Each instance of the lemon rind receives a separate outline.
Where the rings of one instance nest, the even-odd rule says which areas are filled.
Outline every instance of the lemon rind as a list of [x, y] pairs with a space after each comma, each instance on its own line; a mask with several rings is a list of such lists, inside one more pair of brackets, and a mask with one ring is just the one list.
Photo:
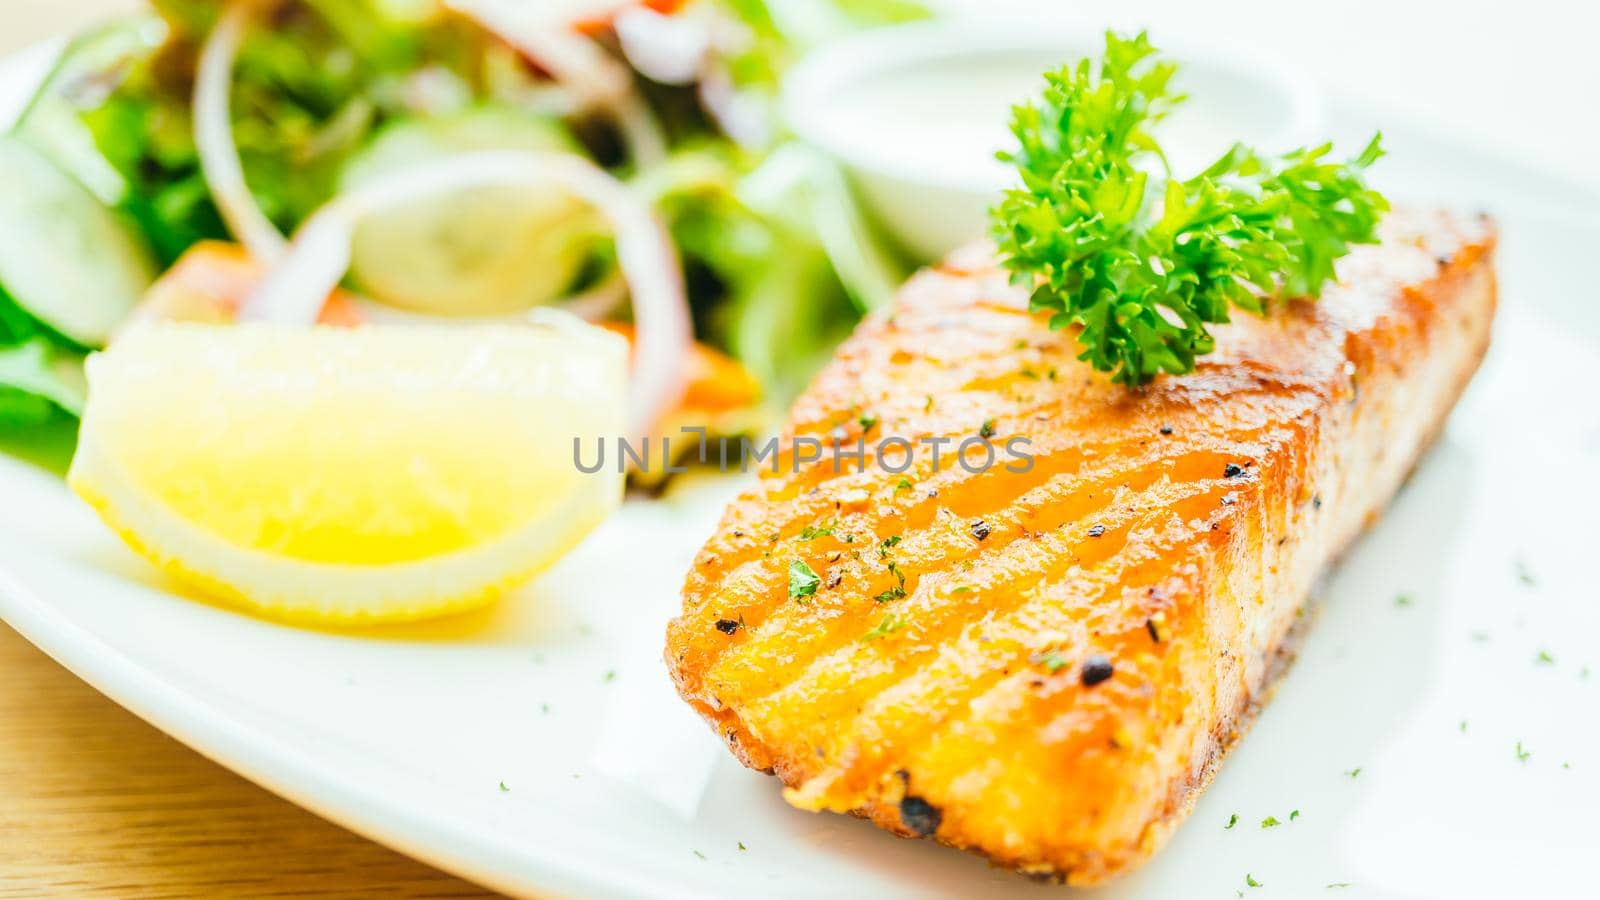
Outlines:
[[488, 543], [432, 557], [396, 563], [359, 565], [298, 560], [232, 544], [188, 521], [142, 493], [96, 446], [91, 435], [85, 435], [68, 473], [68, 483], [129, 546], [161, 570], [214, 601], [282, 621], [300, 624], [349, 625], [408, 622], [463, 612], [486, 605], [557, 563], [621, 504], [623, 480], [602, 474], [574, 477], [570, 494], [526, 525]]

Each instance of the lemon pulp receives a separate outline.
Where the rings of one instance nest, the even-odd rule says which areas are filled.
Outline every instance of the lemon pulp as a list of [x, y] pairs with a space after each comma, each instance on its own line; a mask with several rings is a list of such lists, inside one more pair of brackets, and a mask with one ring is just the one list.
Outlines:
[[623, 489], [618, 472], [581, 473], [573, 462], [573, 440], [619, 433], [625, 404], [626, 344], [613, 336], [575, 321], [546, 326], [321, 328], [293, 330], [261, 325], [162, 324], [135, 329], [89, 361], [90, 396], [69, 482], [129, 543], [164, 568], [215, 596], [285, 618], [324, 622], [413, 619], [480, 603], [550, 564], [615, 508]]

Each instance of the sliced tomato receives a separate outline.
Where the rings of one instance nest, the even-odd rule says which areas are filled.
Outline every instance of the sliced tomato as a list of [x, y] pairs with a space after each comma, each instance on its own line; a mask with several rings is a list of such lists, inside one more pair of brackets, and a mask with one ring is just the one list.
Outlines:
[[[130, 321], [191, 321], [221, 324], [233, 321], [245, 299], [266, 274], [266, 267], [255, 259], [240, 245], [218, 241], [203, 241], [193, 246], [149, 288]], [[362, 320], [354, 297], [345, 291], [336, 291], [328, 297], [318, 321], [321, 325], [358, 326]]]
[[642, 6], [663, 14], [671, 14], [682, 8], [685, 4], [684, 0], [586, 0], [572, 4], [575, 17], [571, 20], [574, 27], [581, 31], [591, 34], [606, 29], [623, 10], [631, 7]]

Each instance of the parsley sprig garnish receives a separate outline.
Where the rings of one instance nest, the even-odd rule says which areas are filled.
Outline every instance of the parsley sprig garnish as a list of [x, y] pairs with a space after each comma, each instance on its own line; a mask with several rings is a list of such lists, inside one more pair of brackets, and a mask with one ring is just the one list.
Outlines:
[[1159, 58], [1144, 32], [1130, 39], [1108, 32], [1104, 57], [1097, 65], [1087, 59], [1047, 75], [1042, 102], [1014, 107], [1011, 128], [1019, 147], [999, 156], [1017, 167], [1023, 182], [992, 210], [993, 230], [1005, 265], [1018, 283], [1033, 285], [1030, 307], [1051, 313], [1051, 328], [1079, 327], [1080, 358], [1125, 384], [1142, 384], [1160, 372], [1184, 374], [1215, 345], [1207, 324], [1228, 321], [1230, 305], [1263, 314], [1274, 297], [1317, 297], [1351, 244], [1377, 242], [1377, 224], [1389, 204], [1364, 184], [1364, 170], [1383, 154], [1377, 135], [1358, 156], [1344, 162], [1329, 159], [1331, 144], [1271, 157], [1237, 144], [1206, 170], [1184, 181], [1174, 177], [1151, 128], [1186, 98], [1170, 88], [1177, 64]]

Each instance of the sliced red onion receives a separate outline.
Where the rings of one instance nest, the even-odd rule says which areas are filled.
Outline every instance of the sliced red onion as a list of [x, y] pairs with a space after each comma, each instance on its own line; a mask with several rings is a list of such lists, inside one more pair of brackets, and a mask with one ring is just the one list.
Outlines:
[[685, 85], [696, 81], [711, 48], [711, 31], [704, 19], [686, 14], [664, 15], [646, 6], [629, 7], [616, 16], [613, 26], [623, 53], [637, 71], [656, 82], [674, 85]]
[[192, 99], [194, 136], [203, 178], [227, 229], [258, 259], [267, 262], [275, 261], [282, 253], [286, 243], [281, 233], [259, 208], [248, 188], [233, 136], [230, 105], [232, 75], [238, 50], [252, 11], [251, 3], [242, 0], [225, 6], [216, 24], [201, 49]]
[[629, 418], [632, 433], [643, 436], [682, 398], [692, 336], [690, 316], [678, 260], [666, 232], [646, 205], [621, 182], [583, 157], [571, 154], [522, 151], [486, 151], [451, 156], [410, 166], [379, 176], [330, 202], [303, 223], [285, 255], [241, 307], [239, 319], [302, 326], [314, 324], [327, 296], [337, 287], [349, 266], [353, 234], [361, 219], [394, 206], [460, 190], [489, 187], [558, 185], [592, 205], [609, 223], [613, 231], [619, 269], [629, 288], [635, 323]]
[[724, 69], [718, 66], [707, 65], [696, 88], [702, 106], [721, 130], [736, 143], [748, 149], [764, 147], [772, 141], [772, 130], [769, 112], [763, 102], [754, 95], [737, 89]]
[[622, 306], [628, 295], [627, 283], [620, 270], [614, 269], [591, 287], [554, 304], [569, 313], [592, 323], [608, 319]]
[[601, 109], [612, 118], [628, 147], [629, 155], [637, 168], [655, 165], [666, 158], [666, 145], [662, 130], [634, 87], [631, 73], [590, 39], [574, 29], [571, 18], [577, 11], [569, 10], [566, 18], [541, 4], [519, 0], [443, 0], [446, 6], [496, 35], [558, 81], [585, 108]]

